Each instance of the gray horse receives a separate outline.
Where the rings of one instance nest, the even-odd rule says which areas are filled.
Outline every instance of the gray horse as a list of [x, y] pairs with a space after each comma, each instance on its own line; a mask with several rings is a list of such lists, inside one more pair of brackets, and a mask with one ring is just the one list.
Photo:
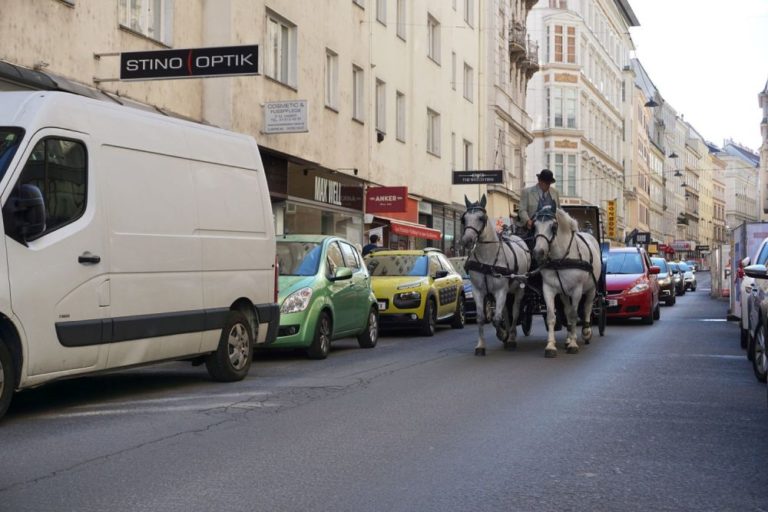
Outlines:
[[557, 353], [554, 334], [555, 322], [555, 295], [561, 296], [567, 320], [568, 334], [566, 340], [566, 349], [568, 353], [579, 353], [576, 331], [579, 303], [584, 296], [582, 338], [586, 344], [592, 338], [591, 313], [602, 268], [601, 249], [595, 237], [588, 233], [579, 232], [577, 221], [560, 208], [553, 210], [547, 206], [535, 214], [535, 237], [534, 256], [539, 263], [542, 276], [542, 287], [547, 313], [548, 338], [545, 353], [545, 357], [555, 357]]
[[[531, 262], [530, 252], [522, 239], [516, 236], [502, 237], [495, 232], [493, 225], [489, 223], [486, 209], [486, 197], [484, 194], [479, 202], [473, 204], [465, 197], [466, 211], [462, 217], [462, 233], [460, 244], [469, 251], [465, 267], [469, 275], [478, 307], [477, 321], [479, 332], [475, 355], [484, 356], [486, 349], [483, 331], [484, 324], [488, 322], [486, 305], [490, 300], [495, 305], [492, 320], [497, 336], [507, 349], [514, 349], [516, 345], [516, 327], [519, 314], [521, 300], [524, 292], [522, 275], [528, 272]], [[511, 309], [507, 307], [508, 294], [512, 294], [513, 302]], [[508, 318], [511, 310], [512, 318]]]

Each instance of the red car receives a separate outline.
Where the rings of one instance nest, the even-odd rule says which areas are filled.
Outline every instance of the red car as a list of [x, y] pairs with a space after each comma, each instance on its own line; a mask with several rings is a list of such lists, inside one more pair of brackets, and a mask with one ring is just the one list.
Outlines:
[[625, 318], [640, 317], [643, 323], [650, 325], [660, 318], [659, 291], [659, 285], [656, 276], [660, 271], [659, 266], [653, 266], [647, 253], [643, 248], [631, 247], [610, 249], [606, 256], [607, 264], [606, 276], [607, 302], [607, 318]]

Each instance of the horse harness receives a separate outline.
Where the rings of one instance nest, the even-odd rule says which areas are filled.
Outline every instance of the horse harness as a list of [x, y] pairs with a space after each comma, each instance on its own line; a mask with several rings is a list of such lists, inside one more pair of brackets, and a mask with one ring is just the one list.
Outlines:
[[[476, 271], [484, 275], [486, 279], [489, 275], [495, 277], [505, 277], [511, 279], [517, 275], [518, 265], [518, 257], [512, 244], [520, 246], [520, 241], [510, 239], [498, 234], [497, 240], [488, 241], [480, 240], [482, 234], [487, 226], [487, 216], [486, 211], [482, 206], [475, 205], [468, 209], [462, 217], [461, 220], [464, 230], [471, 229], [477, 234], [477, 240], [475, 246], [471, 249], [470, 254], [465, 263], [465, 269], [468, 271]], [[484, 263], [479, 260], [475, 251], [477, 244], [498, 244], [498, 248], [494, 260], [492, 264]], [[482, 225], [479, 230], [473, 226], [466, 226], [465, 214], [473, 211], [480, 211], [484, 214], [482, 220]], [[512, 253], [514, 260], [514, 266], [510, 269], [506, 253], [502, 251], [503, 245], [506, 245]], [[506, 265], [502, 266], [498, 264], [502, 255]], [[527, 248], [523, 243], [522, 248], [527, 252]]]

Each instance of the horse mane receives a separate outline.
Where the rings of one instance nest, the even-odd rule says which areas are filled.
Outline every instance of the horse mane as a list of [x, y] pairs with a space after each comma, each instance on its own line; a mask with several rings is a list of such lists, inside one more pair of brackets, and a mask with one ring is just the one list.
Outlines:
[[567, 225], [571, 231], [576, 232], [579, 230], [578, 225], [578, 221], [569, 215], [565, 210], [561, 208], [557, 208], [556, 213], [557, 221], [559, 225]]

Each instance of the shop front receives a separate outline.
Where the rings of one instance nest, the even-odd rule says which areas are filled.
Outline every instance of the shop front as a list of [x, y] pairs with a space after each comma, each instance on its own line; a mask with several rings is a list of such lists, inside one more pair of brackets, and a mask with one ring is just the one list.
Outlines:
[[439, 247], [443, 237], [441, 231], [432, 227], [432, 205], [407, 196], [407, 187], [370, 187], [366, 192], [366, 210], [369, 222], [367, 228], [367, 233], [379, 235], [381, 239], [380, 243], [382, 247], [393, 249], [421, 249], [427, 247]]
[[363, 182], [346, 174], [290, 161], [286, 158], [264, 151], [262, 155], [269, 185], [277, 236], [285, 234], [319, 234], [340, 236], [355, 244], [363, 245]]

